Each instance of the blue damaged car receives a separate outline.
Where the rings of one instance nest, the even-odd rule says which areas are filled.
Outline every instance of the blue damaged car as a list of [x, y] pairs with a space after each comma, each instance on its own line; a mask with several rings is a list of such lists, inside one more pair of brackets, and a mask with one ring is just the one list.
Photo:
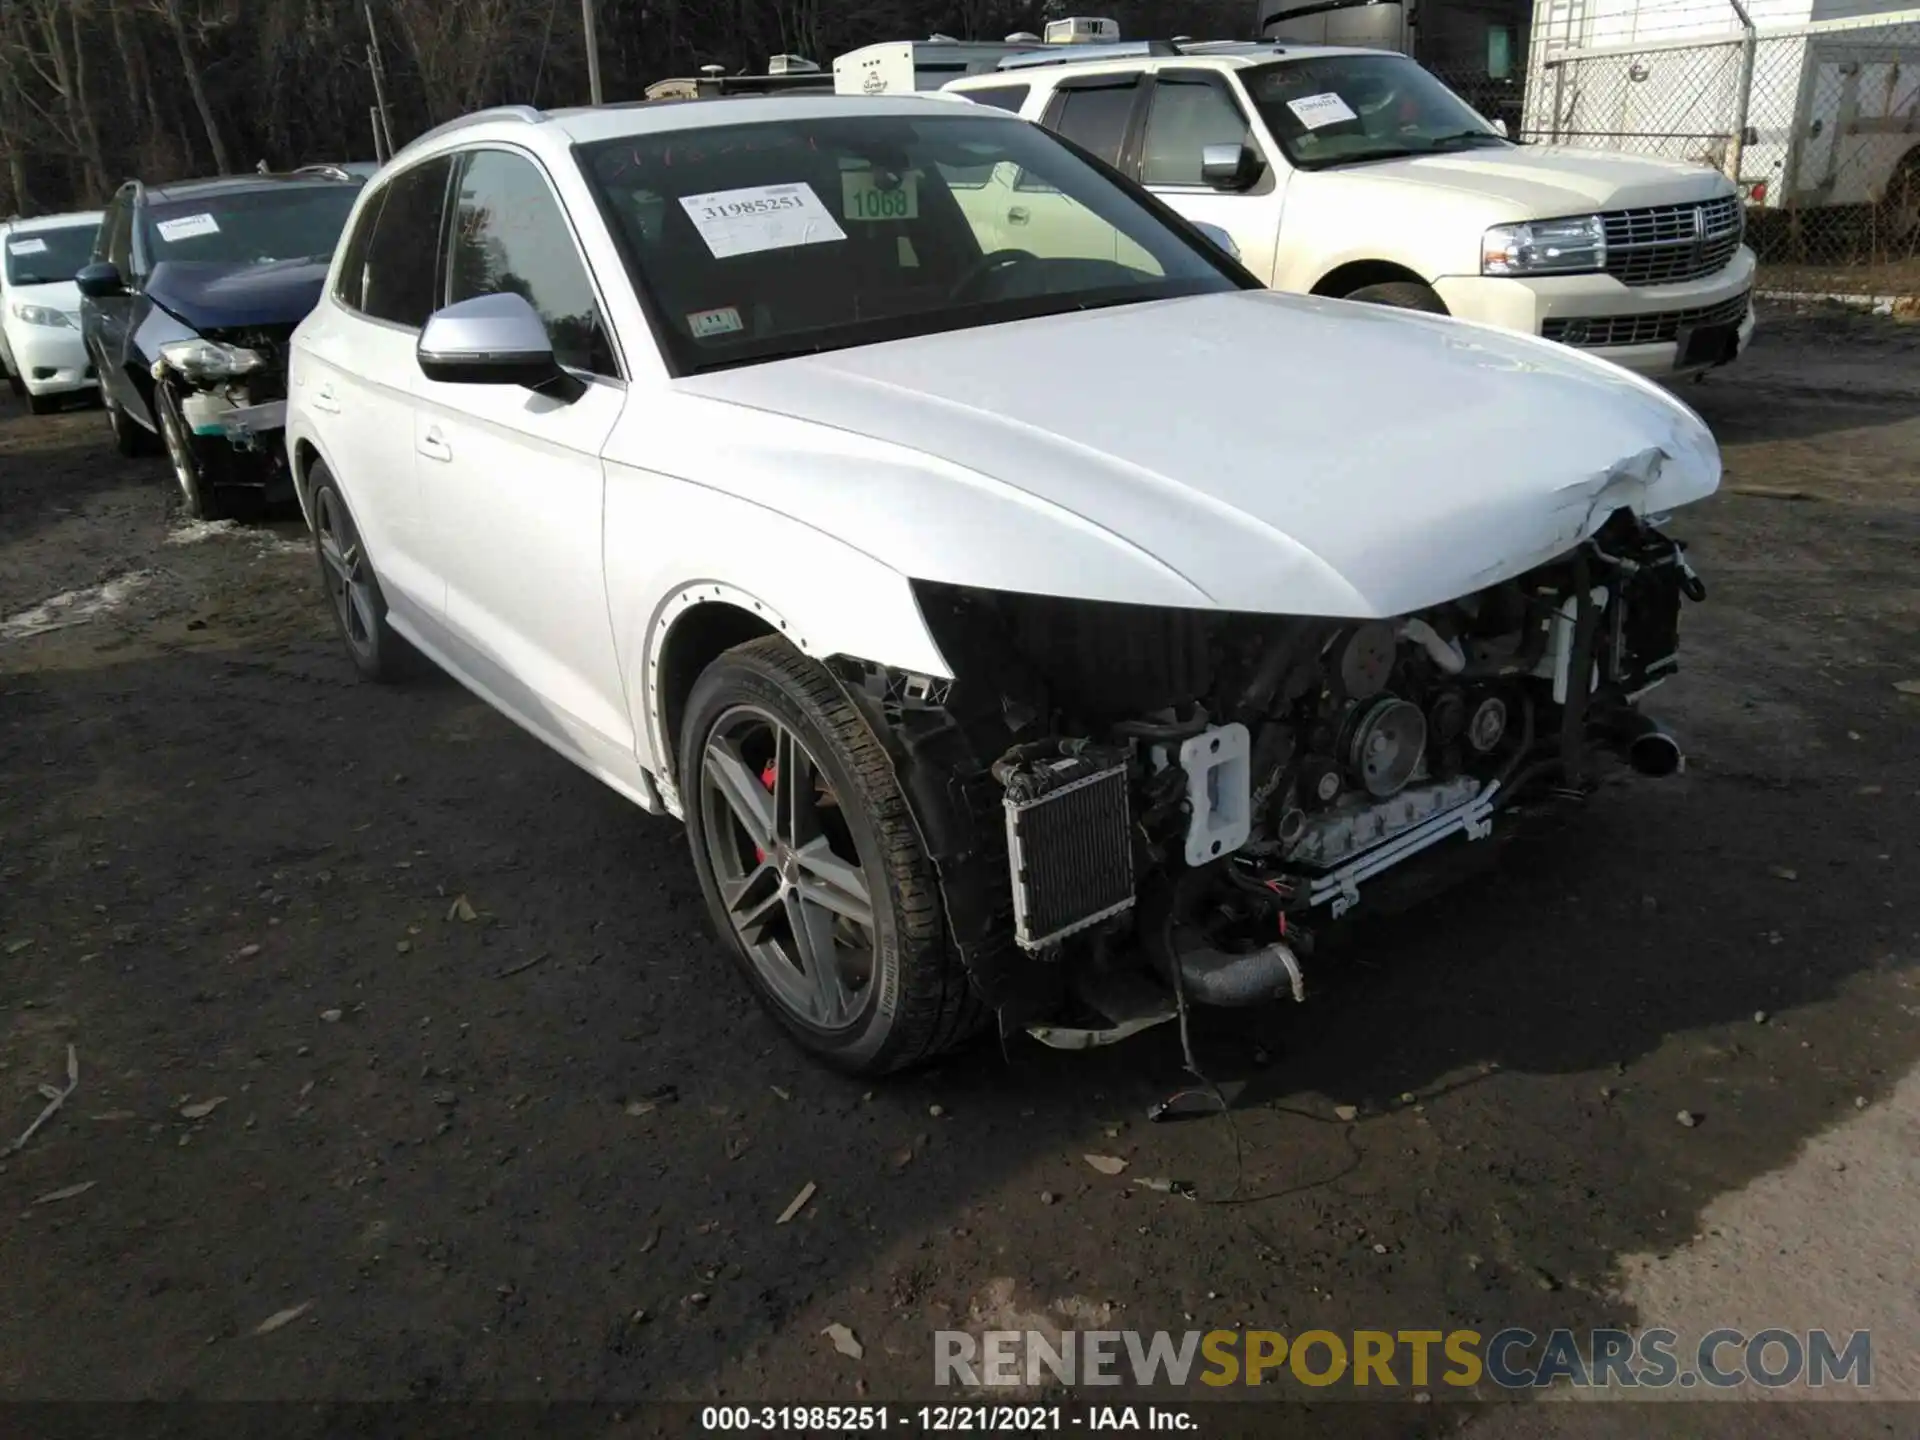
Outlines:
[[339, 166], [309, 166], [288, 174], [259, 174], [158, 185], [127, 182], [106, 209], [89, 263], [74, 278], [81, 295], [81, 328], [118, 449], [129, 456], [163, 447], [172, 469], [181, 507], [192, 519], [218, 518], [248, 491], [265, 499], [291, 490], [283, 450], [288, 338], [319, 298], [333, 251], [365, 176]]

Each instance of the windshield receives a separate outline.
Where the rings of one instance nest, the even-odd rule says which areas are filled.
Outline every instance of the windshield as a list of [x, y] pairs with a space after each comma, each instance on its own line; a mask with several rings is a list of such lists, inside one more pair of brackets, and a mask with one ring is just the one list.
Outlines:
[[360, 189], [357, 183], [331, 182], [316, 184], [295, 184], [228, 193], [217, 193], [147, 205], [143, 233], [152, 263], [191, 261], [245, 265], [300, 258], [330, 257]]
[[1295, 167], [1308, 169], [1482, 146], [1508, 145], [1484, 119], [1429, 72], [1405, 57], [1381, 54], [1355, 54], [1285, 60], [1239, 72], [1251, 99]]
[[5, 270], [7, 283], [12, 286], [28, 286], [71, 281], [78, 270], [89, 262], [99, 222], [94, 221], [82, 224], [9, 233], [6, 243]]
[[1236, 289], [1247, 283], [1224, 270], [1205, 240], [1190, 235], [1150, 198], [1107, 177], [1037, 126], [980, 111], [952, 116], [836, 115], [648, 134], [581, 147], [580, 160], [622, 241], [636, 284], [654, 311], [678, 369], [695, 371], [1080, 309]]

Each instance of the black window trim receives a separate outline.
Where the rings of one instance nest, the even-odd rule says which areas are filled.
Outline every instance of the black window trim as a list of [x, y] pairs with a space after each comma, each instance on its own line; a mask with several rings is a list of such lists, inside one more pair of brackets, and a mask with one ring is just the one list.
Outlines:
[[578, 378], [627, 388], [631, 372], [604, 288], [586, 252], [578, 226], [541, 158], [523, 147], [499, 140], [488, 140], [441, 153], [453, 158], [438, 245], [436, 267], [436, 309], [447, 304], [451, 280], [452, 225], [459, 194], [459, 183], [469, 157], [484, 151], [497, 151], [526, 159], [540, 176], [567, 230], [597, 307], [617, 373], [605, 376], [595, 371], [563, 367]]
[[[328, 298], [349, 313], [363, 319], [374, 320], [363, 310], [365, 255], [376, 236], [393, 181], [388, 179], [378, 184], [369, 186], [348, 227], [343, 230], [337, 249], [336, 274], [328, 288]], [[361, 252], [361, 304], [349, 302], [341, 292], [347, 278], [344, 267], [362, 227], [369, 227], [366, 249]]]
[[1261, 159], [1264, 167], [1260, 178], [1244, 191], [1220, 190], [1205, 184], [1154, 184], [1152, 190], [1184, 195], [1232, 195], [1254, 197], [1271, 195], [1277, 186], [1276, 166], [1260, 134], [1260, 129], [1241, 95], [1222, 72], [1213, 69], [1170, 66], [1150, 72], [1147, 98], [1141, 114], [1139, 144], [1131, 174], [1138, 184], [1147, 185], [1144, 175], [1144, 145], [1146, 130], [1151, 121], [1154, 95], [1163, 79], [1179, 85], [1203, 83], [1224, 96], [1247, 128], [1247, 141]]
[[[369, 190], [376, 195], [380, 211], [370, 243], [378, 238], [378, 219], [384, 216], [384, 209], [393, 186], [402, 178], [428, 165], [443, 162], [447, 164], [434, 242], [435, 272], [430, 303], [445, 291], [441, 273], [447, 229], [452, 178], [456, 168], [451, 154], [443, 151], [425, 156], [380, 178]], [[348, 305], [339, 299], [335, 287], [329, 287], [328, 298], [357, 320], [409, 335], [420, 335], [422, 328], [369, 314], [361, 307]], [[344, 231], [343, 242], [337, 253], [344, 258]], [[429, 314], [440, 306], [432, 305]], [[372, 202], [363, 202], [362, 209]]]

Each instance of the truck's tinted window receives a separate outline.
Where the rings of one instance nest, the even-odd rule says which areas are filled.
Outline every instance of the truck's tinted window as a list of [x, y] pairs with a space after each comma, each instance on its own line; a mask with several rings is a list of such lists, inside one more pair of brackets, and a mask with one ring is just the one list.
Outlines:
[[460, 178], [449, 260], [449, 304], [492, 293], [515, 292], [528, 300], [544, 321], [557, 359], [564, 366], [597, 374], [617, 376], [617, 369], [587, 271], [565, 217], [542, 172], [525, 157], [501, 150], [479, 150], [466, 157]]
[[1062, 89], [1056, 96], [1050, 127], [1110, 164], [1117, 164], [1137, 90], [1137, 77], [1129, 77], [1121, 83], [1093, 88]]
[[415, 328], [421, 328], [436, 307], [434, 287], [441, 219], [451, 161], [445, 157], [430, 160], [401, 173], [388, 183], [387, 193], [363, 263], [361, 309], [371, 317]]
[[1208, 145], [1247, 143], [1248, 125], [1234, 102], [1217, 84], [1208, 79], [1162, 76], [1155, 82], [1142, 147], [1141, 181], [1148, 185], [1201, 185], [1202, 150]]
[[1031, 90], [1030, 84], [986, 87], [964, 91], [966, 98], [972, 102], [1016, 113], [1020, 110]]

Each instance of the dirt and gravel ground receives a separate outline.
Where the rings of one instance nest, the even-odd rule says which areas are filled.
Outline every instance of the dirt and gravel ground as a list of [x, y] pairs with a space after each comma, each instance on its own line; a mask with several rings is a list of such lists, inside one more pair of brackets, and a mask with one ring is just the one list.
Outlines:
[[[1920, 700], [1895, 688], [1920, 677], [1920, 330], [1854, 315], [1772, 316], [1744, 364], [1686, 392], [1724, 440], [1730, 490], [1684, 520], [1712, 597], [1689, 615], [1687, 669], [1657, 699], [1693, 755], [1679, 780], [1609, 785], [1573, 823], [1508, 854], [1500, 870], [1316, 963], [1312, 1001], [1206, 1030], [1218, 1069], [1252, 1077], [1235, 1118], [1154, 1127], [1144, 1112], [1181, 1082], [1175, 1038], [1163, 1031], [1086, 1058], [1014, 1042], [881, 1087], [840, 1080], [803, 1062], [748, 1001], [704, 931], [678, 828], [636, 812], [442, 679], [392, 689], [353, 684], [323, 615], [298, 523], [170, 531], [161, 467], [112, 457], [100, 415], [0, 413], [0, 1147], [28, 1125], [76, 1051], [79, 1089], [21, 1152], [0, 1159], [0, 1394], [12, 1398], [831, 1398], [928, 1396], [934, 1330], [1037, 1314], [1078, 1326], [1379, 1329], [1620, 1324], [1873, 1326], [1881, 1393], [1917, 1395], [1914, 1244], [1920, 1173], [1920, 1063]], [[1609, 1406], [1407, 1406], [1322, 1412], [1326, 1433], [1634, 1434], [1665, 1419]], [[1903, 1421], [1867, 1407], [1764, 1407], [1777, 1431], [1900, 1433]], [[1696, 1433], [1753, 1433], [1756, 1409], [1688, 1407]], [[1190, 1181], [1198, 1201], [1133, 1186], [1144, 1176]], [[820, 1332], [851, 1326], [865, 1353], [848, 1359]], [[1088, 1152], [1127, 1160], [1116, 1178], [1088, 1166]], [[815, 1193], [788, 1225], [775, 1220], [807, 1184]]]

